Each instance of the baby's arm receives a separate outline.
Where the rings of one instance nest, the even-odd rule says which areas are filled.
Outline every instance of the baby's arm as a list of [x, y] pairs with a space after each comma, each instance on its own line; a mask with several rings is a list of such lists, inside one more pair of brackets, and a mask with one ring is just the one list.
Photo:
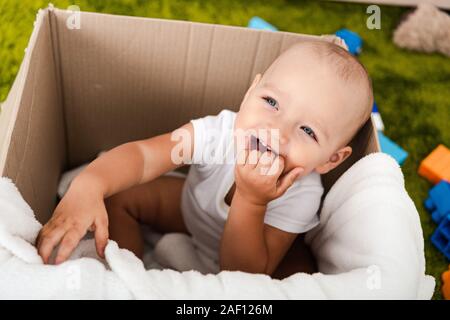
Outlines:
[[[56, 259], [56, 263], [66, 260], [88, 229], [95, 231], [96, 248], [99, 255], [103, 257], [108, 238], [108, 217], [104, 203], [104, 199], [114, 194], [138, 184], [144, 183], [152, 180], [164, 173], [181, 166], [184, 162], [174, 163], [171, 157], [173, 148], [180, 143], [171, 140], [172, 133], [167, 133], [147, 139], [130, 142], [118, 146], [103, 154], [88, 165], [72, 182], [67, 192], [56, 208], [51, 219], [41, 230], [36, 240], [36, 245], [43, 260], [47, 264], [51, 252], [60, 243]], [[183, 155], [185, 161], [191, 159], [193, 147], [193, 128], [190, 122], [180, 128], [191, 137], [190, 154]]]
[[[221, 270], [237, 270], [254, 273], [264, 273], [269, 275], [273, 273], [295, 239], [297, 234], [286, 232], [263, 223], [268, 202], [281, 196], [299, 176], [303, 170], [302, 168], [295, 168], [280, 178], [284, 165], [283, 157], [274, 155], [269, 152], [262, 153], [259, 151], [242, 152], [235, 167], [236, 187], [228, 217], [221, 240], [220, 261]], [[259, 161], [263, 156], [270, 160], [270, 164], [276, 168], [271, 174], [262, 175], [260, 169], [267, 166], [267, 162]], [[258, 159], [257, 163], [248, 159]]]
[[[135, 141], [120, 145], [103, 154], [88, 165], [75, 180], [84, 181], [97, 181], [97, 191], [101, 192], [105, 198], [138, 184], [141, 184], [152, 180], [167, 172], [183, 165], [184, 163], [175, 164], [172, 160], [172, 151], [179, 142], [171, 140], [172, 131], [165, 134], [159, 135], [148, 139]], [[193, 147], [193, 128], [191, 123], [188, 123], [176, 130], [185, 129], [191, 138], [191, 153], [186, 158], [186, 160], [191, 159]]]

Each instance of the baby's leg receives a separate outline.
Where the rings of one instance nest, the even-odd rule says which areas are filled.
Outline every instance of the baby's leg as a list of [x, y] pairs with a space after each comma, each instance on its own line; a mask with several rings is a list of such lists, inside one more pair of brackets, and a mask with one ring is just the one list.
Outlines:
[[109, 238], [116, 241], [121, 248], [125, 248], [136, 254], [136, 256], [142, 259], [144, 248], [144, 241], [140, 229], [139, 222], [150, 225], [154, 230], [162, 233], [173, 232], [183, 232], [189, 234], [183, 220], [180, 207], [181, 198], [181, 194], [185, 178], [162, 176], [147, 183], [135, 186], [111, 196], [105, 199], [105, 205], [108, 213], [109, 223]]

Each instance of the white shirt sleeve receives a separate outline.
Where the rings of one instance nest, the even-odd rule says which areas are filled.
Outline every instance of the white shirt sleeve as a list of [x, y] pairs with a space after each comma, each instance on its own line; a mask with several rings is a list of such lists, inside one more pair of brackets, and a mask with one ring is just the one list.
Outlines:
[[194, 129], [194, 146], [192, 158], [192, 164], [200, 165], [204, 165], [216, 163], [220, 164], [220, 160], [224, 160], [219, 157], [224, 154], [229, 146], [230, 138], [234, 126], [235, 112], [225, 109], [216, 115], [211, 115], [196, 119], [190, 120]]
[[267, 224], [287, 232], [294, 233], [305, 233], [319, 224], [318, 212], [323, 192], [323, 187], [318, 173], [314, 172], [298, 180], [280, 197], [272, 201], [268, 204], [264, 221]]

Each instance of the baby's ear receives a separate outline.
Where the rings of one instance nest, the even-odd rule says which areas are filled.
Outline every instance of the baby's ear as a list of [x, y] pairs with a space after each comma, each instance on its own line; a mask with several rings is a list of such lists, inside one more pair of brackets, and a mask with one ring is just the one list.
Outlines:
[[338, 166], [339, 165], [350, 156], [352, 152], [352, 148], [349, 146], [345, 146], [334, 153], [326, 163], [315, 168], [315, 171], [319, 173], [319, 174], [323, 174], [327, 173]]

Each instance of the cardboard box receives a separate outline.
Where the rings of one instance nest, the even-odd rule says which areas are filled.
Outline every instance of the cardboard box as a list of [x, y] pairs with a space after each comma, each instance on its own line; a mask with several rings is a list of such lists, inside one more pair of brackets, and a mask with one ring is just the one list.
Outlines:
[[421, 3], [428, 3], [444, 9], [450, 9], [450, 1], [448, 0], [330, 0], [333, 1], [350, 2], [354, 2], [367, 3], [368, 6], [374, 4], [383, 5], [406, 6], [412, 6], [410, 7], [416, 6]]
[[[38, 13], [33, 32], [17, 77], [3, 106], [0, 119], [0, 169], [2, 176], [10, 177], [42, 223], [49, 219], [57, 203], [56, 190], [61, 173], [94, 159], [99, 152], [129, 141], [146, 138], [172, 130], [194, 118], [216, 113], [225, 108], [237, 111], [245, 93], [257, 73], [264, 71], [279, 54], [295, 42], [312, 39], [323, 42], [319, 37], [283, 32], [271, 32], [238, 27], [189, 22], [59, 10], [51, 7]], [[343, 165], [322, 178], [326, 189], [353, 163], [364, 155], [379, 150], [374, 127], [369, 120], [353, 141], [354, 154]]]

